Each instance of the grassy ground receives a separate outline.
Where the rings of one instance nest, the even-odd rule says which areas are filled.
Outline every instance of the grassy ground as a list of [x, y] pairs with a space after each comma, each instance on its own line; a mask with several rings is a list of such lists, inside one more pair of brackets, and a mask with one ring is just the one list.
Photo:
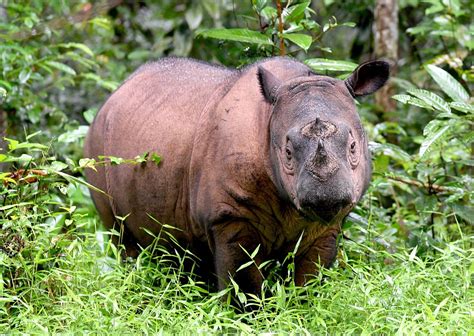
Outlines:
[[[376, 239], [383, 230], [373, 225], [383, 220], [368, 215], [368, 226], [352, 224], [345, 232], [355, 240], [341, 240], [341, 252], [335, 267], [324, 271], [307, 286], [298, 288], [292, 285], [291, 268], [279, 272], [281, 279], [274, 274], [264, 284], [261, 298], [247, 299], [234, 285], [219, 294], [174, 265], [183, 264], [180, 256], [168, 255], [153, 259], [151, 251], [146, 250], [135, 260], [121, 261], [120, 252], [106, 239], [108, 234], [99, 230], [99, 222], [85, 186], [78, 179], [63, 173], [61, 165], [51, 164], [40, 182], [14, 183], [9, 180], [0, 193], [4, 198], [0, 210], [0, 334], [199, 334], [255, 334], [262, 335], [285, 334], [449, 334], [472, 335], [474, 328], [474, 292], [472, 286], [474, 271], [474, 236], [459, 231], [459, 239], [450, 243], [438, 241], [423, 250], [408, 249], [401, 243], [398, 252], [389, 253]], [[229, 295], [255, 309], [241, 312], [224, 299]]]
[[[0, 303], [0, 333], [51, 334], [55, 333], [172, 334], [187, 334], [191, 335], [215, 333], [272, 334], [471, 334], [474, 329], [474, 298], [472, 286], [474, 250], [466, 248], [469, 244], [468, 239], [446, 245], [431, 257], [418, 258], [415, 251], [390, 254], [373, 250], [367, 246], [345, 241], [339, 263], [333, 268], [324, 272], [324, 280], [316, 279], [306, 288], [295, 288], [289, 283], [267, 282], [264, 297], [252, 303], [259, 309], [253, 312], [239, 313], [221, 299], [223, 293], [209, 292], [204, 284], [196, 283], [193, 276], [182, 282], [183, 274], [164, 260], [151, 261], [146, 251], [137, 260], [121, 263], [113, 246], [101, 243], [100, 235], [89, 234], [73, 237], [66, 234], [53, 243], [57, 245], [63, 240], [69, 242], [58, 257], [43, 263], [38, 262], [35, 267], [26, 265], [13, 283], [3, 288]], [[4, 264], [5, 254], [0, 254]], [[228, 290], [235, 294], [235, 287]]]

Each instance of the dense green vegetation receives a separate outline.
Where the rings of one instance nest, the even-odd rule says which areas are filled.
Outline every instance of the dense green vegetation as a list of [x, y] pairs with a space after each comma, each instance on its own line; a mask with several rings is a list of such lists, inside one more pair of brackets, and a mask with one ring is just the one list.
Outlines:
[[[291, 267], [265, 281], [261, 299], [245, 297], [235, 285], [220, 293], [194, 276], [184, 273], [180, 267], [183, 255], [155, 256], [151, 247], [134, 260], [121, 261], [120, 250], [108, 241], [116, 233], [103, 230], [81, 173], [93, 162], [82, 158], [82, 143], [89, 124], [109, 93], [141, 63], [167, 55], [189, 56], [238, 68], [262, 57], [283, 53], [304, 61], [318, 72], [343, 77], [374, 52], [372, 29], [374, 1], [283, 1], [281, 29], [276, 1], [171, 1], [120, 2], [6, 1], [0, 3], [0, 120], [7, 131], [0, 160], [0, 333], [48, 334], [61, 332], [136, 333], [202, 333], [393, 334], [435, 333], [468, 334], [474, 330], [474, 294], [473, 195], [474, 107], [471, 93], [474, 80], [472, 57], [474, 27], [470, 21], [469, 0], [399, 0], [399, 44], [398, 71], [392, 79], [397, 106], [394, 111], [385, 110], [370, 98], [362, 100], [358, 107], [371, 142], [374, 172], [370, 190], [345, 222], [338, 260], [333, 269], [325, 270], [304, 289], [293, 286]], [[221, 299], [228, 291], [240, 302], [256, 309], [252, 312], [242, 312]]]

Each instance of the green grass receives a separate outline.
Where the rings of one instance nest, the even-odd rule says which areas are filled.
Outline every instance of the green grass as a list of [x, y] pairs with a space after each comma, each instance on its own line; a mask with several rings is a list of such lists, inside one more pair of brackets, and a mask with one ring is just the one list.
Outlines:
[[[163, 260], [150, 261], [149, 253], [145, 252], [136, 260], [125, 263], [119, 262], [118, 253], [110, 244], [105, 244], [104, 252], [95, 235], [88, 234], [72, 237], [66, 234], [62, 236], [67, 242], [59, 255], [47, 262], [28, 264], [18, 257], [18, 268], [22, 270], [13, 283], [5, 283], [0, 293], [0, 333], [52, 334], [56, 333], [131, 334], [187, 334], [191, 335], [215, 333], [264, 334], [471, 334], [474, 329], [474, 297], [472, 287], [474, 268], [474, 251], [467, 240], [448, 244], [431, 256], [417, 257], [415, 251], [390, 254], [373, 250], [367, 246], [346, 241], [338, 264], [304, 288], [295, 288], [289, 283], [267, 282], [264, 297], [253, 303], [259, 308], [253, 312], [240, 313], [222, 300], [223, 293], [209, 292], [205, 284], [197, 283], [193, 276], [182, 282], [184, 274]], [[1, 254], [5, 265], [6, 254]]]
[[[81, 180], [60, 172], [61, 166], [51, 165], [39, 182], [29, 183], [6, 180], [0, 193], [3, 200], [0, 206], [0, 334], [216, 334], [365, 334], [447, 334], [474, 335], [474, 295], [472, 287], [474, 272], [474, 237], [467, 226], [460, 232], [458, 240], [433, 240], [421, 249], [410, 249], [402, 238], [388, 244], [383, 238], [393, 239], [383, 211], [370, 213], [367, 223], [352, 223], [345, 232], [354, 240], [342, 240], [341, 252], [335, 266], [321, 273], [305, 287], [295, 287], [291, 280], [291, 271], [280, 269], [280, 274], [287, 274], [281, 280], [274, 274], [266, 281], [260, 298], [249, 298], [246, 303], [255, 309], [241, 312], [224, 299], [229, 293], [237, 301], [245, 299], [235, 286], [219, 293], [175, 266], [182, 264], [182, 257], [170, 255], [155, 257], [147, 249], [135, 260], [121, 261], [120, 252], [106, 239], [109, 234], [98, 230], [99, 222], [86, 188]], [[418, 230], [419, 237], [430, 236]]]

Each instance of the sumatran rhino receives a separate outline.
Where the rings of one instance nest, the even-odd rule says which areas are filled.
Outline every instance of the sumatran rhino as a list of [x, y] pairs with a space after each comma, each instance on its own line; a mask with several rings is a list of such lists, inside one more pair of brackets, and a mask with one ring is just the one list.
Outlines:
[[[109, 165], [86, 171], [88, 181], [108, 195], [92, 191], [92, 197], [107, 228], [117, 227], [128, 256], [136, 256], [141, 247], [147, 247], [161, 231], [164, 222], [178, 229], [171, 231], [175, 241], [199, 257], [203, 263], [211, 266], [208, 277], [217, 276], [218, 289], [225, 288], [231, 275], [244, 291], [255, 293], [260, 291], [263, 276], [255, 265], [270, 259], [283, 259], [300, 241], [295, 260], [295, 283], [301, 285], [322, 266], [330, 266], [336, 256], [336, 242], [343, 220], [359, 200], [368, 186], [371, 174], [371, 167], [366, 138], [354, 104], [354, 98], [372, 93], [385, 84], [389, 74], [388, 64], [380, 60], [361, 64], [345, 81], [315, 74], [305, 65], [292, 59], [279, 57], [264, 60], [240, 70], [231, 69], [185, 58], [166, 58], [142, 66], [114, 92], [101, 109], [90, 128], [85, 145], [85, 157], [96, 158], [101, 155], [129, 158], [148, 152], [157, 152], [163, 157], [159, 165], [149, 162], [136, 165]], [[253, 266], [236, 271], [259, 246]], [[161, 243], [171, 249], [174, 243], [163, 239]], [[123, 222], [115, 218], [127, 216]]]

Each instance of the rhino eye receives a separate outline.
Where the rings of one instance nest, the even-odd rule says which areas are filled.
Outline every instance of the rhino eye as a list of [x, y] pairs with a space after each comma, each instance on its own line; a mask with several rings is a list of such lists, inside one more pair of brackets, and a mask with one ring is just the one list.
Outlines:
[[353, 136], [352, 137], [352, 132], [350, 132], [349, 139], [349, 147], [348, 160], [352, 168], [353, 169], [354, 169], [358, 166], [360, 153], [359, 155], [359, 153], [357, 143]]
[[356, 142], [354, 141], [353, 140], [350, 146], [350, 150], [352, 154], [355, 154], [356, 152]]
[[294, 168], [293, 151], [293, 147], [291, 142], [288, 138], [287, 141], [284, 151], [284, 167], [289, 171], [287, 172], [291, 174]]

